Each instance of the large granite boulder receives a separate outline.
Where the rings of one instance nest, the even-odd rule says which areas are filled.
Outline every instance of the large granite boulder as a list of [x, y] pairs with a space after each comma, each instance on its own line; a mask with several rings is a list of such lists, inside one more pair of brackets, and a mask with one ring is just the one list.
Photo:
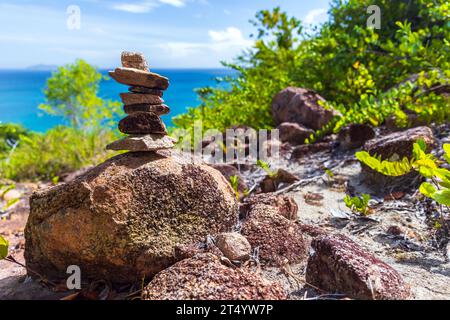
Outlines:
[[196, 255], [192, 258], [186, 259], [159, 273], [155, 277], [143, 291], [142, 296], [143, 300], [285, 300], [287, 297], [283, 289], [279, 284], [266, 280], [256, 273], [243, 269], [234, 269], [222, 264], [220, 258], [210, 253], [205, 253]]
[[25, 230], [26, 244], [25, 259], [28, 268], [50, 278], [66, 277], [66, 270], [69, 265], [80, 266], [83, 279], [97, 278], [118, 282], [133, 282], [145, 276], [150, 277], [176, 262], [173, 249], [179, 245], [187, 245], [203, 240], [207, 235], [231, 231], [237, 222], [238, 210], [234, 192], [219, 172], [205, 165], [196, 165], [174, 154], [165, 156], [150, 152], [142, 153], [137, 152], [119, 155], [92, 169], [72, 182], [37, 192], [30, 198], [30, 216]]
[[272, 103], [272, 114], [275, 124], [279, 125], [285, 122], [292, 123], [297, 123], [313, 130], [319, 130], [335, 117], [340, 114], [335, 110], [324, 108], [320, 103], [325, 101], [325, 99], [312, 90], [292, 87], [288, 87], [275, 96]]

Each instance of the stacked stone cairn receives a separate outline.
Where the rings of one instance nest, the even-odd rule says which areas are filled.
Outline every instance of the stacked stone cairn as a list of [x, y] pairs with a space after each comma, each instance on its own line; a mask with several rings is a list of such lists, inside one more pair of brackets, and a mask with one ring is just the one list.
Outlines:
[[174, 148], [174, 142], [167, 134], [166, 128], [160, 116], [170, 113], [170, 108], [164, 104], [163, 95], [163, 91], [167, 90], [169, 86], [169, 79], [155, 73], [150, 72], [146, 59], [141, 53], [129, 52], [123, 52], [121, 57], [122, 63], [122, 67], [109, 72], [110, 76], [119, 83], [130, 86], [129, 92], [120, 94], [124, 106], [124, 110], [127, 116], [119, 122], [119, 131], [130, 136], [107, 145], [108, 150], [122, 151], [123, 150], [134, 152], [154, 152], [160, 150]]

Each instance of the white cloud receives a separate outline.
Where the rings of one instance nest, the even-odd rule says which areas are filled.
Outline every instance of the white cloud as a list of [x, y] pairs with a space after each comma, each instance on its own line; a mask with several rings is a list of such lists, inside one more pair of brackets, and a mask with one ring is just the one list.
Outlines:
[[137, 3], [123, 3], [115, 4], [111, 7], [115, 10], [123, 11], [131, 13], [146, 13], [158, 6], [158, 4], [154, 2], [148, 1], [147, 2]]
[[235, 27], [229, 27], [224, 30], [209, 30], [208, 33], [210, 40], [206, 42], [169, 42], [156, 45], [159, 49], [165, 50], [172, 58], [190, 57], [195, 55], [206, 56], [211, 55], [211, 53], [220, 54], [226, 53], [228, 59], [234, 58], [240, 51], [251, 46], [253, 42], [245, 38], [240, 30]]
[[227, 29], [222, 31], [218, 31], [210, 30], [208, 33], [212, 41], [218, 43], [228, 43], [234, 45], [239, 45], [243, 46], [251, 44], [251, 41], [245, 39], [242, 34], [241, 30], [235, 27], [228, 27]]
[[159, 0], [159, 2], [173, 6], [178, 7], [184, 7], [186, 5], [186, 1], [184, 0]]
[[132, 13], [147, 13], [158, 7], [162, 5], [168, 5], [180, 8], [185, 6], [189, 0], [146, 0], [148, 1], [133, 2], [129, 2], [117, 3], [112, 5], [112, 9]]
[[319, 8], [321, 9], [316, 9], [309, 11], [304, 20], [305, 23], [308, 24], [314, 24], [319, 22], [326, 17], [327, 11], [325, 8]]

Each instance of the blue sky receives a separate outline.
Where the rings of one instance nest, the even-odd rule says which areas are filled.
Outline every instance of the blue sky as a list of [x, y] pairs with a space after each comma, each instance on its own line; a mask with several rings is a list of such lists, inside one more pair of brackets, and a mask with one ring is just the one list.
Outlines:
[[[252, 41], [249, 35], [255, 31], [249, 22], [258, 10], [279, 6], [308, 25], [317, 24], [325, 20], [329, 0], [153, 0], [123, 0], [105, 1], [95, 0], [49, 1], [3, 0], [0, 4], [0, 35], [1, 51], [0, 68], [23, 68], [38, 64], [59, 65], [71, 62], [78, 58], [82, 58], [101, 68], [109, 68], [120, 64], [120, 52], [124, 50], [144, 52], [153, 68], [208, 68], [219, 67], [221, 60], [229, 61], [244, 49], [252, 45]], [[80, 29], [70, 29], [67, 25], [76, 26], [70, 19], [76, 17], [76, 12], [67, 10], [73, 4], [80, 9]]]

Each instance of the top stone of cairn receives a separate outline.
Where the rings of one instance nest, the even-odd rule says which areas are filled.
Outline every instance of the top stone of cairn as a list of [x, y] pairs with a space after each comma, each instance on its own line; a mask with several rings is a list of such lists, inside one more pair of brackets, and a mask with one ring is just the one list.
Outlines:
[[137, 69], [145, 71], [149, 71], [148, 65], [146, 60], [143, 54], [141, 53], [124, 51], [121, 56], [121, 60], [123, 68], [130, 68]]

